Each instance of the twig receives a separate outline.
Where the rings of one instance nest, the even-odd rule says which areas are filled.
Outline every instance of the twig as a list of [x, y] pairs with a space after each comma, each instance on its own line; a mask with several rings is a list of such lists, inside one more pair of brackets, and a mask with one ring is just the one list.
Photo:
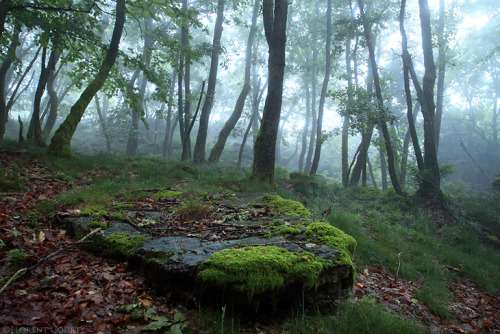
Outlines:
[[398, 267], [396, 275], [397, 278], [398, 276], [401, 264], [401, 252], [399, 252], [398, 255]]
[[20, 277], [26, 273], [26, 272], [30, 272], [43, 263], [52, 257], [66, 249], [72, 246], [84, 243], [86, 243], [86, 240], [92, 237], [103, 229], [97, 228], [78, 241], [71, 244], [65, 246], [49, 254], [42, 258], [36, 263], [29, 267], [18, 270], [6, 283], [0, 290], [0, 295], [18, 276]]

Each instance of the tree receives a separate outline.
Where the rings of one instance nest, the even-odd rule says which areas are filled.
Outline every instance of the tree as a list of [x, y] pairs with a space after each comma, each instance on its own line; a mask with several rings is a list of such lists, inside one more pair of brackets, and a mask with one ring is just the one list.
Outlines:
[[[257, 0], [254, 3], [252, 22], [246, 46], [244, 82], [242, 89], [238, 98], [232, 114], [226, 122], [220, 132], [217, 141], [210, 154], [209, 163], [217, 163], [219, 160], [225, 146], [228, 137], [240, 118], [243, 111], [245, 102], [251, 88], [250, 81], [250, 75], [252, 59], [252, 48], [254, 41], [256, 30], [256, 25], [259, 8], [259, 1]], [[249, 126], [245, 134], [245, 141], [255, 114], [253, 112]], [[258, 86], [253, 88], [258, 92]], [[244, 142], [242, 144], [244, 147]]]
[[49, 153], [56, 155], [67, 156], [74, 156], [70, 144], [74, 133], [88, 105], [105, 82], [107, 77], [115, 62], [118, 52], [119, 45], [122, 34], [125, 21], [125, 0], [116, 0], [116, 15], [115, 24], [109, 48], [105, 58], [97, 74], [77, 100], [71, 109], [69, 114], [63, 123], [59, 127], [54, 136], [49, 147]]
[[[8, 118], [8, 114], [6, 98], [5, 92], [6, 90], [6, 81], [7, 73], [13, 63], [15, 59], [16, 50], [18, 46], [19, 42], [20, 26], [15, 26], [13, 37], [10, 45], [8, 48], [6, 56], [0, 66], [0, 139], [4, 139], [3, 138], [5, 131], [6, 123]], [[3, 6], [3, 0], [1, 6]]]
[[385, 143], [389, 173], [392, 185], [396, 193], [402, 195], [402, 190], [396, 173], [395, 164], [394, 153], [386, 121], [387, 115], [386, 116], [387, 111], [385, 110], [377, 64], [375, 58], [374, 48], [371, 39], [371, 33], [369, 25], [365, 17], [364, 6], [362, 0], [358, 0], [358, 2], [360, 13], [360, 17], [362, 21], [363, 29], [368, 48], [375, 90], [379, 108], [380, 114], [379, 126], [383, 134]]
[[224, 4], [225, 0], [218, 0], [217, 15], [215, 24], [211, 58], [211, 62], [208, 82], [207, 93], [203, 107], [200, 116], [198, 133], [193, 154], [193, 159], [195, 164], [203, 164], [205, 161], [205, 150], [208, 128], [208, 124], [212, 108], [213, 108], [219, 59], [219, 55], [221, 50], [221, 38], [223, 29], [224, 11]]
[[252, 177], [258, 181], [270, 184], [274, 184], [274, 173], [276, 141], [280, 118], [282, 102], [285, 61], [286, 31], [288, 7], [288, 0], [263, 0], [263, 16], [265, 35], [269, 47], [268, 70], [269, 83], [260, 130], [254, 148], [254, 160], [253, 164]]
[[324, 140], [324, 136], [322, 134], [322, 126], [326, 93], [328, 86], [330, 76], [331, 68], [331, 54], [332, 28], [332, 0], [328, 0], [328, 5], [326, 14], [327, 16], [326, 39], [325, 56], [326, 62], [325, 69], [325, 73], [319, 102], [316, 133], [316, 146], [311, 168], [309, 172], [312, 175], [316, 174], [319, 164], [320, 157], [322, 144]]

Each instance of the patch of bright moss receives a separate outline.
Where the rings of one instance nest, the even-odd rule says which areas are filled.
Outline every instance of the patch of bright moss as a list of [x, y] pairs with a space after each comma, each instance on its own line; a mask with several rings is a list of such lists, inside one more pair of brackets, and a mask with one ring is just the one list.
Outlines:
[[99, 217], [106, 214], [109, 211], [105, 210], [105, 206], [101, 204], [95, 204], [86, 207], [82, 210], [80, 211], [81, 215], [89, 215], [95, 217]]
[[277, 292], [286, 285], [297, 283], [304, 283], [306, 288], [317, 288], [321, 283], [321, 272], [332, 264], [310, 253], [294, 253], [275, 246], [257, 246], [237, 249], [228, 249], [212, 254], [206, 261], [201, 264], [197, 277], [202, 281], [215, 285], [220, 286], [247, 293], [249, 299], [255, 294], [269, 292]]
[[279, 214], [283, 215], [296, 216], [311, 216], [310, 212], [302, 203], [292, 200], [284, 199], [278, 195], [268, 195], [263, 198], [263, 203], [265, 207], [275, 211]]
[[111, 217], [117, 219], [124, 219], [124, 214], [121, 212], [116, 212], [112, 214]]
[[337, 264], [350, 264], [352, 267], [352, 261], [354, 257], [354, 253], [357, 243], [355, 239], [334, 226], [322, 221], [318, 221], [312, 223], [306, 227], [305, 232], [306, 237], [311, 241], [318, 244], [323, 244], [333, 249], [340, 251], [340, 254], [337, 260]]
[[96, 221], [91, 221], [87, 223], [87, 226], [90, 228], [96, 228], [107, 229], [108, 227], [107, 223]]
[[129, 257], [135, 254], [135, 251], [141, 247], [146, 241], [146, 237], [137, 235], [131, 235], [127, 233], [120, 232], [107, 235], [104, 239], [106, 249], [108, 253], [114, 254], [118, 253]]
[[150, 253], [145, 257], [147, 263], [150, 263], [158, 261], [161, 262], [168, 262], [170, 259], [174, 254], [174, 252], [164, 253], [162, 252], [154, 251]]
[[182, 192], [169, 190], [161, 190], [152, 195], [152, 198], [170, 198], [179, 196], [183, 194]]

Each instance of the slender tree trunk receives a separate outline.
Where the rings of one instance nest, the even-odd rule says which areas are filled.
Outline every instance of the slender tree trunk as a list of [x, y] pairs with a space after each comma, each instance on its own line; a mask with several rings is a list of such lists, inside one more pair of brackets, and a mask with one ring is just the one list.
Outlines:
[[390, 137], [386, 122], [385, 110], [378, 72], [377, 62], [376, 64], [374, 49], [371, 40], [371, 32], [368, 23], [365, 18], [364, 9], [362, 0], [357, 0], [358, 2], [362, 22], [369, 52], [373, 75], [375, 89], [379, 107], [381, 120], [379, 125], [384, 136], [388, 163], [389, 173], [393, 187], [396, 193], [400, 195], [403, 194], [397, 175], [394, 163], [394, 154]]
[[162, 153], [164, 159], [171, 156], [171, 151], [169, 152], [170, 143], [172, 139], [172, 134], [173, 130], [172, 125], [172, 107], [174, 99], [173, 97], [174, 93], [176, 73], [175, 68], [172, 73], [172, 77], [171, 84], [168, 97], [167, 106], [167, 116], [166, 123], [165, 134]]
[[[306, 110], [305, 123], [302, 135], [302, 145], [301, 152], [299, 158], [299, 165], [298, 170], [301, 174], [302, 173], [304, 169], [304, 159], [306, 154], [307, 148], [307, 137], [309, 129], [309, 125], [311, 116], [311, 111], [310, 94], [308, 82], [308, 77], [304, 80], [305, 82], [306, 104]], [[309, 62], [307, 59], [307, 63]]]
[[[225, 146], [228, 137], [240, 118], [243, 111], [244, 105], [251, 88], [250, 84], [251, 78], [250, 73], [251, 75], [252, 47], [254, 42], [256, 30], [256, 25], [260, 1], [256, 0], [254, 4], [252, 19], [252, 23], [249, 34], [246, 46], [244, 84], [236, 103], [233, 112], [220, 131], [217, 141], [212, 150], [208, 161], [213, 164], [218, 162]], [[254, 88], [258, 91], [258, 87]]]
[[[344, 117], [342, 131], [341, 155], [342, 171], [342, 183], [345, 189], [347, 188], [349, 183], [349, 173], [348, 150], [348, 143], [349, 133], [350, 119], [347, 113]], [[351, 56], [351, 52], [350, 47], [351, 43], [351, 39], [347, 39], [346, 44], [345, 57], [346, 63], [347, 85], [348, 83], [347, 90], [348, 106], [352, 105], [352, 100], [353, 84], [352, 79]]]
[[280, 118], [282, 102], [284, 72], [285, 66], [286, 26], [287, 22], [288, 0], [263, 0], [263, 19], [266, 38], [269, 48], [269, 58], [268, 65], [269, 79], [268, 92], [264, 108], [264, 112], [259, 133], [254, 148], [254, 157], [252, 177], [258, 181], [270, 184], [274, 184], [275, 153], [277, 134]]
[[331, 69], [331, 53], [332, 27], [332, 0], [328, 0], [327, 11], [326, 15], [327, 15], [326, 39], [325, 56], [326, 65], [325, 66], [325, 73], [321, 92], [319, 105], [318, 110], [318, 116], [316, 132], [316, 146], [311, 168], [308, 174], [312, 175], [316, 174], [318, 169], [321, 152], [322, 144], [324, 140], [322, 134], [322, 124], [323, 120], [324, 108]]
[[441, 126], [441, 122], [443, 110], [443, 101], [445, 88], [444, 84], [445, 80], [446, 62], [446, 47], [447, 49], [446, 41], [444, 36], [445, 14], [445, 7], [444, 0], [440, 0], [439, 14], [438, 37], [438, 75], [437, 82], [436, 105], [436, 149], [438, 150], [439, 146], [440, 132]]
[[[182, 141], [182, 149], [181, 160], [183, 161], [187, 160], [191, 158], [191, 143], [190, 134], [188, 133], [188, 129], [190, 125], [191, 119], [190, 111], [191, 103], [190, 76], [190, 72], [191, 58], [189, 52], [189, 33], [187, 25], [182, 25], [182, 31], [181, 36], [183, 49], [188, 51], [184, 56], [185, 60], [184, 69], [184, 92], [185, 98], [183, 112], [184, 122], [183, 120], [184, 130], [184, 137]], [[188, 0], [182, 0], [183, 9], [188, 10]]]
[[54, 87], [54, 83], [56, 79], [56, 72], [51, 72], [48, 79], [47, 84], [47, 91], [50, 98], [49, 102], [50, 106], [50, 110], [44, 127], [42, 131], [42, 136], [44, 140], [48, 140], [56, 121], [58, 113], [58, 108], [60, 101], [57, 92]]
[[[13, 36], [12, 41], [7, 51], [7, 55], [0, 66], [0, 140], [3, 139], [5, 133], [6, 125], [8, 117], [8, 113], [5, 93], [6, 89], [7, 73], [10, 68], [16, 57], [16, 50], [18, 46], [19, 41], [20, 27], [16, 26], [14, 32]], [[0, 6], [0, 11], [7, 10], [3, 8], [5, 5], [3, 0]], [[3, 21], [2, 24], [2, 31], [3, 29]]]
[[99, 95], [97, 93], [94, 98], [98, 116], [101, 127], [105, 138], [106, 144], [106, 154], [110, 155], [111, 151], [111, 143], [109, 133], [107, 129], [106, 121], [103, 115], [99, 99]]
[[87, 107], [104, 83], [117, 57], [119, 44], [121, 37], [125, 20], [125, 0], [116, 0], [116, 18], [113, 33], [110, 44], [110, 47], [102, 64], [96, 76], [85, 90], [77, 101], [72, 107], [68, 116], [65, 120], [59, 127], [52, 139], [49, 149], [49, 153], [57, 155], [74, 156], [70, 144], [73, 135]]
[[309, 141], [309, 145], [306, 160], [306, 164], [303, 172], [308, 174], [311, 168], [314, 150], [314, 146], [316, 139], [317, 120], [316, 105], [317, 93], [316, 95], [317, 79], [317, 64], [318, 50], [313, 50], [311, 77], [311, 121], [312, 119], [311, 128], [311, 133]]
[[[205, 164], [205, 156], [206, 142], [208, 130], [208, 124], [212, 108], [213, 108], [219, 60], [219, 56], [221, 49], [221, 38], [223, 30], [224, 10], [224, 0], [218, 0], [217, 15], [214, 30], [214, 35], [212, 48], [210, 72], [208, 82], [207, 93], [203, 107], [200, 116], [198, 132], [193, 155], [194, 164]], [[248, 71], [248, 77], [249, 75], [249, 69]]]

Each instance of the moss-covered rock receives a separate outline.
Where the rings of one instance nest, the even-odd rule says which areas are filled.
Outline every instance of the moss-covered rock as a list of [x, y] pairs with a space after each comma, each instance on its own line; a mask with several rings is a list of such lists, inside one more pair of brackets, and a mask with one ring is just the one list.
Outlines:
[[134, 255], [137, 249], [139, 249], [146, 242], [146, 237], [138, 235], [132, 235], [128, 233], [120, 232], [106, 235], [103, 242], [106, 253], [114, 255], [122, 255], [128, 257], [130, 257]]
[[274, 246], [256, 246], [236, 249], [228, 249], [212, 254], [206, 261], [201, 264], [197, 277], [201, 281], [215, 286], [246, 293], [250, 300], [254, 294], [273, 293], [281, 290], [287, 285], [298, 283], [304, 284], [305, 288], [315, 288], [321, 284], [321, 272], [332, 264], [309, 253], [294, 253], [282, 248]]
[[352, 261], [354, 257], [354, 254], [357, 243], [354, 238], [335, 227], [323, 221], [318, 221], [310, 224], [306, 227], [305, 232], [306, 237], [311, 241], [318, 244], [324, 244], [330, 248], [338, 250], [341, 253], [337, 260], [337, 264], [350, 264], [352, 267]]
[[103, 222], [95, 221], [95, 220], [87, 223], [87, 226], [90, 228], [100, 228], [104, 230], [108, 228], [108, 227], [107, 223]]
[[268, 195], [263, 198], [263, 203], [265, 207], [275, 211], [280, 215], [299, 216], [311, 216], [311, 212], [301, 203], [293, 200], [284, 199], [278, 195]]

